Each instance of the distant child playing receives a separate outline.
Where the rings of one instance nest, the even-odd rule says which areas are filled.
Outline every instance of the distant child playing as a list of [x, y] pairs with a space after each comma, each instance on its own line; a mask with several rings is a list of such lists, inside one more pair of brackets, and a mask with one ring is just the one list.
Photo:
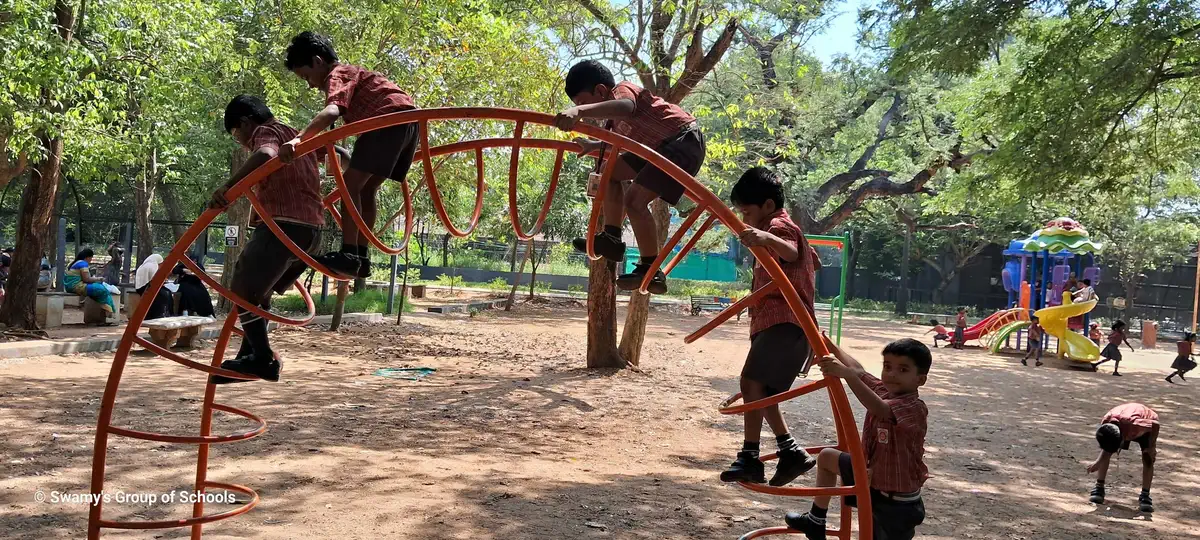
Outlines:
[[963, 349], [964, 343], [965, 343], [964, 334], [967, 327], [966, 307], [960, 307], [957, 314], [954, 336], [953, 347], [957, 349]]
[[[293, 160], [253, 187], [255, 195], [286, 235], [300, 248], [310, 252], [319, 245], [320, 229], [324, 224], [319, 165], [323, 150]], [[260, 226], [254, 229], [234, 268], [230, 289], [236, 295], [265, 310], [269, 309], [272, 291], [283, 294], [307, 267], [268, 228]], [[225, 128], [236, 142], [252, 152], [247, 160], [211, 198], [208, 208], [225, 208], [229, 203], [225, 196], [226, 191], [247, 175], [276, 156], [283, 145], [298, 134], [294, 129], [276, 120], [267, 105], [259, 98], [240, 94], [228, 104], [224, 117]], [[271, 381], [279, 381], [281, 364], [269, 346], [267, 320], [238, 307], [244, 335], [237, 357], [222, 363], [221, 368]], [[212, 376], [213, 384], [221, 384], [245, 381], [221, 376]]]
[[1101, 352], [1102, 360], [1092, 364], [1093, 370], [1095, 370], [1102, 364], [1111, 360], [1115, 362], [1114, 367], [1113, 376], [1122, 376], [1118, 371], [1120, 362], [1122, 359], [1122, 354], [1119, 347], [1122, 343], [1129, 347], [1130, 351], [1134, 353], [1134, 350], [1128, 341], [1125, 332], [1126, 324], [1119, 320], [1113, 323], [1108, 338], [1108, 344]]
[[1177, 357], [1170, 367], [1176, 371], [1169, 375], [1164, 379], [1168, 382], [1174, 383], [1173, 378], [1177, 375], [1181, 380], [1186, 381], [1184, 375], [1196, 367], [1197, 363], [1192, 357], [1193, 353], [1193, 345], [1196, 340], [1196, 334], [1185, 332], [1184, 339], [1177, 343]]
[[[285, 67], [313, 87], [326, 93], [326, 105], [302, 132], [279, 149], [280, 159], [286, 163], [292, 159], [297, 145], [317, 135], [335, 123], [339, 117], [348, 123], [416, 108], [412, 98], [384, 76], [355, 65], [340, 63], [329, 38], [307, 31], [294, 37], [286, 52]], [[366, 230], [360, 233], [349, 216], [348, 205], [352, 205], [359, 210], [365, 223], [373, 229], [377, 218], [377, 197], [379, 189], [387, 178], [403, 182], [412, 162], [418, 140], [417, 123], [408, 123], [361, 134], [356, 141], [345, 178], [350, 200], [343, 200], [343, 242], [340, 250], [318, 257], [317, 261], [340, 274], [364, 278], [370, 275], [369, 241]]]
[[[555, 121], [558, 128], [569, 132], [581, 118], [607, 119], [606, 128], [653, 149], [692, 176], [699, 171], [706, 154], [704, 138], [694, 117], [679, 107], [629, 82], [616, 83], [612, 73], [598, 61], [588, 60], [574, 65], [566, 75], [565, 92], [575, 106], [558, 114]], [[658, 255], [658, 242], [656, 226], [648, 206], [656, 197], [673, 206], [678, 204], [686, 189], [674, 178], [631, 153], [623, 153], [619, 157], [603, 202], [604, 229], [594, 238], [595, 254], [619, 263], [625, 256], [625, 244], [621, 241], [623, 218], [627, 215], [637, 241], [641, 257], [633, 272], [618, 277], [617, 286], [623, 290], [636, 290]], [[648, 290], [656, 295], [667, 292], [665, 276], [660, 270], [653, 277]], [[578, 137], [577, 142], [585, 154], [604, 148], [604, 143]], [[578, 251], [586, 251], [586, 239], [576, 239], [573, 244]]]
[[935, 319], [931, 319], [929, 323], [932, 327], [924, 334], [934, 333], [933, 340], [934, 338], [934, 348], [938, 348], [938, 341], [945, 341], [952, 343], [948, 334], [948, 330]]
[[[818, 365], [823, 373], [845, 379], [854, 394], [867, 410], [862, 432], [869, 474], [866, 480], [870, 485], [874, 538], [892, 540], [909, 540], [915, 537], [915, 529], [926, 517], [920, 490], [928, 476], [928, 470], [923, 461], [924, 445], [927, 428], [928, 409], [917, 392], [926, 382], [932, 361], [931, 352], [919, 341], [907, 338], [892, 342], [883, 349], [882, 380], [867, 373], [857, 361], [827, 339], [825, 343], [836, 359], [822, 358]], [[840, 475], [843, 485], [855, 485], [851, 454], [827, 447], [818, 456], [817, 487], [833, 487]], [[789, 512], [785, 518], [788, 527], [804, 533], [809, 540], [825, 540], [829, 496], [814, 497], [810, 511], [803, 514]], [[847, 506], [857, 506], [855, 497], [846, 497]]]
[[1103, 336], [1099, 328], [1099, 323], [1090, 323], [1090, 327], [1088, 336], [1090, 340], [1098, 346]]
[[[777, 260], [811, 315], [814, 309], [815, 277], [813, 252], [800, 228], [791, 220], [784, 208], [783, 186], [779, 178], [768, 169], [757, 167], [745, 172], [733, 187], [730, 198], [749, 227], [739, 238], [747, 247], [765, 247]], [[800, 373], [804, 372], [811, 353], [811, 347], [797, 319], [780, 292], [773, 292], [752, 307], [750, 350], [741, 374], [740, 384], [744, 402], [750, 403], [788, 390]], [[764, 464], [759, 460], [761, 431], [764, 415], [776, 437], [778, 464], [769, 485], [782, 487], [815, 466], [817, 462], [791, 437], [778, 405], [774, 405], [761, 410], [747, 411], [744, 416], [745, 441], [733, 464], [719, 476], [724, 482], [766, 483]], [[759, 263], [753, 270], [753, 291], [772, 280]]]
[[1044, 331], [1037, 316], [1033, 316], [1031, 320], [1031, 325], [1028, 330], [1028, 351], [1021, 361], [1022, 365], [1028, 366], [1027, 361], [1031, 356], [1036, 355], [1036, 361], [1035, 366], [1039, 367], [1043, 365], [1041, 359], [1043, 351], [1042, 343]]
[[1095, 486], [1091, 492], [1090, 499], [1091, 503], [1102, 504], [1105, 499], [1105, 482], [1112, 455], [1129, 448], [1131, 442], [1137, 442], [1141, 450], [1143, 468], [1142, 481], [1142, 489], [1138, 499], [1140, 511], [1149, 513], [1154, 511], [1150, 490], [1154, 475], [1154, 465], [1156, 458], [1156, 447], [1160, 426], [1158, 415], [1155, 411], [1144, 405], [1137, 403], [1127, 403], [1116, 407], [1106, 414], [1096, 432], [1096, 438], [1102, 451], [1096, 461], [1087, 468], [1088, 473], [1097, 472], [1097, 478]]

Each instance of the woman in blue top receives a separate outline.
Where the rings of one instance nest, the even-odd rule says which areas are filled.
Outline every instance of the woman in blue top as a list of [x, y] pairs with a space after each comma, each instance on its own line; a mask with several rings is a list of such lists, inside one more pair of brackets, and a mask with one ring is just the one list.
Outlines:
[[103, 282], [103, 277], [92, 277], [89, 272], [90, 263], [94, 255], [93, 249], [85, 248], [77, 254], [74, 261], [65, 273], [64, 282], [65, 289], [78, 295], [88, 297], [101, 304], [106, 313], [113, 313], [115, 309], [109, 290]]

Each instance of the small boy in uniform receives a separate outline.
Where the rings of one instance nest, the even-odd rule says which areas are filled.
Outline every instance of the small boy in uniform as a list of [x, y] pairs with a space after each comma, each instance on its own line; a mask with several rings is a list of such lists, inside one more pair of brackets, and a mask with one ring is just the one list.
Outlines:
[[1114, 367], [1113, 376], [1122, 376], [1118, 371], [1120, 362], [1122, 359], [1122, 354], [1119, 347], [1122, 343], [1129, 347], [1130, 351], [1134, 353], [1134, 350], [1127, 340], [1125, 332], [1126, 324], [1122, 321], [1118, 320], [1111, 326], [1111, 331], [1108, 337], [1109, 342], [1101, 352], [1102, 360], [1092, 364], [1093, 370], [1095, 370], [1102, 364], [1111, 360], [1115, 362]]
[[1099, 324], [1094, 322], [1090, 324], [1089, 334], [1088, 336], [1091, 341], [1098, 346], [1103, 336], [1099, 328]]
[[964, 337], [964, 333], [967, 327], [966, 308], [964, 307], [960, 307], [957, 314], [954, 336], [953, 346], [957, 349], [963, 349], [965, 341]]
[[[920, 490], [929, 474], [923, 459], [928, 411], [917, 390], [925, 384], [932, 361], [931, 353], [923, 343], [907, 337], [890, 343], [883, 350], [882, 380], [867, 373], [856, 360], [827, 339], [825, 343], [835, 358], [822, 358], [818, 365], [823, 373], [845, 379], [854, 394], [867, 410], [863, 426], [863, 445], [870, 473], [867, 481], [870, 485], [874, 538], [890, 540], [909, 540], [915, 537], [915, 529], [926, 517]], [[827, 447], [818, 456], [817, 487], [833, 487], [839, 475], [844, 486], [855, 485], [851, 454]], [[830, 496], [815, 496], [810, 511], [803, 514], [789, 512], [784, 518], [789, 528], [804, 533], [808, 540], [825, 540], [826, 522]], [[846, 497], [846, 505], [856, 507], [856, 497]]]
[[1192, 357], [1193, 353], [1193, 345], [1196, 340], [1196, 335], [1189, 332], [1185, 332], [1184, 338], [1177, 343], [1177, 357], [1170, 367], [1176, 371], [1166, 377], [1167, 382], [1174, 383], [1173, 379], [1176, 375], [1182, 380], [1186, 382], [1184, 375], [1188, 372], [1195, 368], [1197, 364]]
[[[729, 197], [749, 227], [740, 236], [741, 243], [749, 247], [763, 247], [775, 256], [811, 315], [814, 311], [815, 281], [814, 264], [815, 254], [801, 230], [790, 218], [784, 208], [783, 186], [778, 177], [766, 168], [756, 167], [745, 172], [733, 188]], [[744, 402], [750, 403], [788, 390], [799, 374], [806, 371], [811, 348], [799, 322], [780, 292], [774, 291], [751, 308], [751, 346], [739, 380]], [[791, 437], [778, 405], [744, 413], [745, 442], [733, 465], [719, 476], [723, 482], [766, 483], [764, 466], [759, 457], [761, 431], [764, 415], [776, 437], [778, 461], [775, 473], [768, 484], [782, 487], [815, 466], [817, 462]], [[768, 283], [772, 279], [760, 263], [754, 267], [752, 291]]]
[[[318, 166], [324, 150], [293, 160], [253, 187], [254, 193], [282, 230], [298, 247], [310, 252], [318, 246], [324, 219]], [[234, 268], [230, 290], [253, 305], [269, 310], [272, 291], [283, 294], [307, 267], [264, 225], [254, 229]], [[296, 130], [276, 120], [267, 105], [259, 98], [240, 94], [228, 104], [224, 117], [225, 129], [238, 143], [252, 152], [244, 164], [233, 174], [228, 182], [213, 193], [208, 208], [225, 208], [229, 203], [224, 194], [240, 180], [277, 155], [283, 145], [297, 135]], [[274, 382], [279, 380], [281, 364], [270, 348], [266, 320], [238, 307], [244, 336], [236, 358], [221, 363], [222, 368]], [[246, 381], [213, 375], [214, 385]]]
[[1027, 360], [1036, 354], [1036, 359], [1035, 367], [1039, 367], [1043, 365], [1041, 359], [1043, 351], [1042, 343], [1044, 331], [1040, 324], [1038, 317], [1034, 316], [1031, 319], [1031, 325], [1028, 330], [1028, 349], [1026, 354], [1021, 361], [1022, 365], [1027, 366]]
[[[571, 130], [579, 120], [589, 118], [609, 120], [604, 127], [653, 149], [691, 175], [698, 174], [706, 153], [704, 138], [694, 117], [679, 107], [629, 82], [616, 83], [612, 73], [596, 60], [588, 60], [574, 65], [566, 75], [565, 92], [575, 105], [557, 115], [556, 126], [565, 131]], [[621, 241], [624, 216], [628, 215], [640, 252], [640, 260], [632, 272], [618, 277], [617, 286], [625, 291], [637, 289], [658, 254], [657, 228], [648, 206], [656, 197], [675, 207], [686, 190], [674, 178], [631, 153], [622, 153], [614, 170], [603, 206], [604, 228], [594, 239], [595, 254], [619, 263], [625, 256], [625, 244]], [[665, 276], [660, 270], [653, 277], [648, 289], [652, 294], [664, 294], [667, 290]], [[576, 138], [584, 154], [603, 149], [604, 143], [582, 138]], [[575, 239], [573, 245], [578, 251], [586, 252], [586, 239]]]
[[[307, 31], [294, 37], [286, 52], [285, 67], [313, 87], [326, 93], [326, 106], [301, 133], [280, 148], [280, 157], [285, 163], [292, 159], [297, 144], [318, 135], [340, 118], [347, 123], [417, 108], [412, 98], [384, 76], [355, 65], [340, 63], [329, 38]], [[350, 200], [343, 200], [343, 242], [340, 250], [317, 257], [318, 261], [333, 271], [349, 276], [364, 278], [370, 275], [369, 239], [366, 232], [360, 232], [350, 217], [346, 207], [352, 204], [359, 210], [365, 223], [373, 229], [377, 218], [377, 198], [379, 190], [387, 178], [403, 182], [411, 165], [418, 142], [418, 125], [414, 122], [364, 133], [358, 136], [345, 177]]]
[[934, 333], [933, 339], [934, 341], [934, 348], [938, 348], [938, 342], [943, 341], [950, 342], [950, 337], [948, 334], [948, 330], [942, 325], [941, 325], [937, 319], [932, 319], [928, 322], [932, 327], [924, 334]]
[[1129, 448], [1131, 442], [1137, 442], [1141, 450], [1143, 468], [1142, 481], [1142, 489], [1138, 499], [1140, 511], [1150, 513], [1154, 511], [1150, 491], [1154, 473], [1154, 465], [1156, 458], [1156, 447], [1160, 426], [1158, 415], [1155, 411], [1140, 403], [1127, 403], [1113, 408], [1103, 417], [1102, 422], [1096, 432], [1096, 438], [1102, 451], [1096, 461], [1087, 468], [1088, 473], [1097, 472], [1096, 484], [1090, 494], [1090, 502], [1101, 505], [1105, 499], [1105, 481], [1112, 455]]

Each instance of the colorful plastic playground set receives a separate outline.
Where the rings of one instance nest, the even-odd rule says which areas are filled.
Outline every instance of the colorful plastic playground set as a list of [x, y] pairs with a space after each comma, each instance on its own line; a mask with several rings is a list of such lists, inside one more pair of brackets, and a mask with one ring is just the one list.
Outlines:
[[[978, 340], [994, 354], [1006, 349], [1021, 350], [1026, 330], [1032, 323], [1031, 315], [1038, 318], [1045, 332], [1043, 347], [1048, 350], [1050, 337], [1056, 338], [1058, 357], [1076, 363], [1090, 363], [1099, 360], [1100, 348], [1084, 334], [1076, 332], [1088, 329], [1091, 313], [1098, 303], [1095, 299], [1074, 304], [1067, 286], [1071, 277], [1077, 276], [1079, 280], [1088, 279], [1093, 287], [1100, 282], [1100, 271], [1094, 256], [1102, 251], [1102, 245], [1092, 241], [1087, 231], [1075, 220], [1066, 217], [1053, 220], [1027, 238], [1012, 241], [1003, 253], [1007, 259], [1000, 278], [1009, 296], [1008, 307], [990, 315], [964, 332], [964, 341]], [[1011, 345], [1015, 332], [1016, 346]]]

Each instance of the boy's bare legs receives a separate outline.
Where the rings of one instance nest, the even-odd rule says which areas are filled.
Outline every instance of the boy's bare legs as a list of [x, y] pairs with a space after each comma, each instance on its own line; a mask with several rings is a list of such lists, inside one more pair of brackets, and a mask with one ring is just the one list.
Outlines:
[[[815, 462], [790, 434], [777, 404], [766, 408], [749, 411], [744, 414], [744, 446], [733, 465], [721, 475], [723, 481], [752, 481], [760, 483], [765, 481], [764, 467], [759, 458], [761, 446], [761, 429], [764, 416], [770, 426], [775, 437], [777, 449], [777, 462], [776, 471], [769, 483], [773, 486], [782, 486], [789, 483], [815, 466]], [[749, 403], [769, 397], [770, 393], [763, 383], [742, 376], [740, 383], [744, 403]]]
[[658, 257], [658, 241], [656, 225], [648, 205], [659, 196], [646, 188], [636, 184], [631, 184], [624, 194], [623, 205], [638, 244], [643, 263], [652, 263], [654, 258]]
[[[594, 245], [596, 255], [618, 263], [623, 259], [625, 252], [625, 244], [621, 241], [622, 235], [622, 226], [625, 215], [623, 203], [625, 196], [624, 183], [633, 178], [636, 173], [624, 160], [618, 159], [611, 176], [602, 202], [603, 216], [603, 230], [597, 232]], [[587, 253], [586, 238], [577, 238], [572, 242], [576, 250], [583, 253]]]
[[355, 169], [348, 169], [344, 176], [347, 185], [348, 197], [342, 199], [342, 246], [339, 251], [322, 256], [318, 260], [334, 271], [347, 275], [365, 277], [364, 273], [369, 274], [369, 264], [362, 264], [368, 255], [368, 243], [366, 233], [360, 233], [356, 223], [350, 215], [350, 204], [357, 208], [367, 227], [373, 229], [377, 216], [377, 205], [376, 198], [380, 187], [387, 178]]
[[[826, 538], [826, 519], [831, 496], [815, 496], [813, 500], [812, 506], [809, 512], [802, 514], [794, 512], [788, 512], [784, 519], [789, 528], [803, 532], [808, 540], [822, 540]], [[836, 485], [839, 472], [839, 462], [842, 451], [832, 448], [824, 448], [817, 457], [817, 464], [816, 487], [832, 487]]]
[[1142, 448], [1142, 461], [1143, 467], [1142, 490], [1139, 496], [1139, 511], [1150, 513], [1154, 511], [1153, 503], [1150, 495], [1150, 491], [1154, 475], [1154, 466], [1156, 459], [1157, 452], [1156, 447], [1159, 431], [1159, 427], [1156, 425], [1150, 435], [1149, 444], [1149, 448]]

